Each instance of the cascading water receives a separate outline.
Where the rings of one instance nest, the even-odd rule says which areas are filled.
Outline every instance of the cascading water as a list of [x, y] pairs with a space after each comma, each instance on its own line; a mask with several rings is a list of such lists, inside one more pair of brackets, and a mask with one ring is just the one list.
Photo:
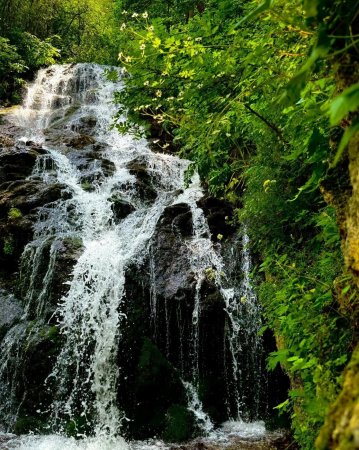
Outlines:
[[[21, 140], [25, 142], [33, 141], [45, 151], [38, 158], [31, 177], [47, 185], [54, 184], [62, 187], [62, 197], [39, 210], [33, 240], [26, 246], [23, 254], [21, 275], [25, 310], [20, 328], [35, 320], [45, 323], [55, 317], [61, 334], [61, 347], [52, 370], [46, 381], [46, 387], [53, 397], [50, 411], [40, 411], [51, 415], [51, 429], [61, 433], [73, 423], [81, 436], [90, 429], [95, 438], [82, 448], [123, 448], [124, 443], [118, 440], [125, 414], [118, 403], [119, 381], [121, 370], [117, 363], [117, 354], [122, 341], [122, 331], [127, 319], [125, 305], [131, 302], [126, 293], [126, 275], [130, 266], [139, 266], [149, 259], [151, 321], [155, 342], [160, 328], [160, 308], [156, 285], [156, 268], [151, 254], [152, 240], [159, 222], [166, 208], [186, 204], [192, 216], [193, 233], [184, 243], [194, 281], [194, 290], [188, 351], [186, 356], [185, 332], [181, 332], [179, 353], [181, 362], [177, 367], [187, 393], [188, 407], [195, 417], [198, 427], [205, 433], [213, 431], [214, 426], [199, 397], [199, 382], [203, 377], [200, 360], [201, 347], [202, 291], [206, 280], [210, 280], [218, 289], [224, 301], [227, 318], [225, 345], [230, 353], [231, 381], [234, 390], [235, 404], [230, 417], [241, 420], [244, 400], [241, 395], [241, 383], [246, 382], [241, 376], [241, 351], [245, 335], [248, 346], [257, 345], [253, 352], [260, 353], [257, 335], [260, 317], [249, 278], [250, 264], [247, 233], [244, 233], [242, 257], [243, 279], [237, 290], [226, 277], [224, 263], [217, 246], [211, 241], [209, 228], [204, 213], [196, 204], [203, 195], [198, 176], [194, 176], [189, 187], [185, 188], [185, 175], [189, 162], [170, 155], [153, 153], [144, 140], [136, 140], [130, 135], [122, 136], [110, 128], [116, 109], [113, 100], [114, 91], [123, 88], [122, 82], [113, 83], [104, 78], [104, 68], [93, 64], [52, 66], [40, 71], [34, 83], [30, 86], [23, 106], [12, 119], [26, 131]], [[84, 145], [90, 144], [101, 156], [90, 164], [79, 163], [71, 141], [64, 142], [63, 133], [75, 136], [85, 122], [92, 127]], [[78, 257], [64, 285], [56, 286], [56, 268], [61, 250], [70, 244], [77, 249]], [[129, 167], [134, 164], [145, 167], [155, 191], [151, 202], [139, 191], [138, 181]], [[12, 349], [11, 334], [3, 342], [0, 372], [2, 380]], [[164, 352], [171, 362], [170, 321], [170, 304], [165, 300], [166, 342]], [[128, 213], [119, 219], [114, 211], [116, 197], [127, 203]], [[63, 438], [56, 437], [46, 448], [63, 448]], [[35, 437], [33, 443], [26, 441], [27, 448], [44, 448]], [[48, 311], [48, 304], [55, 301], [57, 305], [55, 312]], [[254, 355], [252, 364], [259, 364]], [[80, 431], [80, 422], [87, 424]]]

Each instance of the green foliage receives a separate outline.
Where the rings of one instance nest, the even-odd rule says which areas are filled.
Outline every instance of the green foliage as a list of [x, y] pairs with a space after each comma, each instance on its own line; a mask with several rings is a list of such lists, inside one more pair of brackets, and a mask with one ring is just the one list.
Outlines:
[[318, 232], [302, 248], [294, 243], [286, 247], [286, 253], [276, 253], [276, 247], [267, 253], [260, 270], [265, 272], [267, 280], [261, 284], [260, 297], [268, 323], [282, 339], [284, 347], [270, 355], [268, 365], [271, 370], [279, 363], [291, 374], [292, 388], [288, 401], [277, 407], [281, 409], [291, 406], [293, 410], [292, 417], [296, 438], [304, 448], [312, 448], [313, 442], [322, 424], [329, 406], [335, 399], [340, 389], [341, 373], [348, 358], [348, 350], [351, 342], [350, 317], [338, 310], [333, 292], [335, 278], [340, 275], [342, 264], [338, 233], [333, 212], [330, 208], [325, 208], [318, 214], [313, 216]]
[[12, 33], [12, 40], [16, 46], [18, 51], [22, 56], [26, 62], [27, 69], [34, 70], [42, 66], [54, 64], [60, 55], [59, 49], [54, 46], [51, 42], [57, 37], [53, 37], [42, 40], [35, 36], [27, 32], [21, 33]]
[[84, 191], [92, 191], [94, 189], [92, 184], [89, 181], [85, 181], [81, 183], [81, 186]]
[[59, 50], [52, 43], [53, 38], [42, 40], [31, 34], [26, 32], [12, 32], [8, 39], [0, 36], [0, 103], [7, 100], [15, 102], [19, 100], [19, 90], [24, 84], [22, 77], [29, 70], [35, 70], [42, 66], [53, 64], [60, 55]]
[[115, 20], [114, 3], [110, 0], [39, 0], [35, 2], [28, 0], [21, 2], [14, 0], [3, 0], [0, 4], [0, 76], [0, 85], [1, 103], [19, 101], [19, 90], [23, 83], [22, 77], [27, 77], [39, 68], [59, 62], [96, 62], [104, 64], [115, 64], [118, 45], [117, 32], [117, 24]]
[[23, 84], [20, 76], [25, 70], [25, 62], [21, 58], [15, 46], [10, 44], [9, 40], [0, 36], [0, 101], [7, 97], [9, 92], [16, 92]]
[[357, 83], [343, 91], [340, 95], [335, 98], [330, 107], [330, 117], [331, 125], [336, 125], [351, 112], [356, 112], [359, 107], [359, 83]]
[[[337, 125], [343, 119], [347, 117], [351, 113], [356, 113], [359, 109], [359, 83], [356, 83], [343, 91], [339, 96], [337, 96], [330, 106], [330, 117], [331, 125]], [[354, 137], [355, 134], [359, 132], [359, 121], [357, 117], [350, 126], [346, 129], [343, 135], [333, 162], [334, 167], [339, 161], [350, 140]]]

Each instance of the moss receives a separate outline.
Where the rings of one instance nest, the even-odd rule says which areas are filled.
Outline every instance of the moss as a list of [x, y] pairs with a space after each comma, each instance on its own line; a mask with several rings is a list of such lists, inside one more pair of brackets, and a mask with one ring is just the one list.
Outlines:
[[[145, 338], [143, 344], [139, 357], [137, 367], [137, 374], [133, 388], [136, 404], [131, 407], [133, 412], [131, 428], [130, 432], [134, 435], [136, 439], [144, 439], [149, 436], [159, 436], [165, 433], [168, 438], [173, 435], [174, 429], [180, 421], [180, 414], [176, 408], [177, 416], [171, 409], [173, 405], [182, 405], [185, 409], [185, 395], [183, 387], [177, 373], [158, 348], [150, 339]], [[184, 436], [183, 426], [181, 431], [177, 432]]]
[[352, 270], [356, 278], [357, 285], [359, 288], [359, 279], [358, 275], [359, 271], [359, 197], [359, 159], [358, 155], [359, 137], [359, 133], [357, 133], [355, 137], [351, 141], [349, 147], [349, 167], [350, 179], [352, 187], [352, 196], [349, 202], [346, 224], [347, 235], [344, 244], [344, 253], [346, 265]]
[[342, 391], [333, 405], [328, 415], [324, 425], [316, 441], [316, 450], [328, 450], [332, 449], [339, 450], [354, 450], [359, 448], [359, 344], [353, 353], [351, 360], [345, 372], [343, 387]]
[[16, 422], [13, 429], [14, 433], [19, 435], [22, 434], [26, 434], [32, 431], [32, 432], [37, 431], [43, 430], [45, 427], [47, 425], [38, 418], [33, 416], [25, 416], [23, 417], [19, 417]]
[[12, 235], [5, 237], [3, 245], [3, 253], [8, 256], [11, 256], [14, 252], [14, 239]]
[[166, 416], [167, 421], [167, 425], [165, 430], [163, 434], [163, 440], [170, 442], [179, 442], [184, 441], [191, 438], [193, 431], [193, 416], [187, 409], [187, 408], [181, 405], [172, 405], [169, 409]]
[[49, 327], [47, 326], [40, 330], [39, 335], [39, 336], [45, 340], [47, 340], [54, 341], [59, 335], [59, 331], [57, 327], [55, 326], [51, 326]]
[[75, 416], [75, 417], [67, 422], [65, 426], [65, 434], [71, 437], [77, 437], [78, 434], [85, 434], [89, 435], [91, 432], [92, 426], [91, 421], [90, 421], [86, 418], [82, 416]]
[[9, 209], [8, 215], [8, 219], [12, 220], [16, 220], [22, 218], [23, 216], [21, 212], [18, 208], [13, 207]]
[[85, 181], [81, 183], [81, 186], [83, 190], [89, 192], [93, 190], [94, 189], [92, 185], [89, 181]]

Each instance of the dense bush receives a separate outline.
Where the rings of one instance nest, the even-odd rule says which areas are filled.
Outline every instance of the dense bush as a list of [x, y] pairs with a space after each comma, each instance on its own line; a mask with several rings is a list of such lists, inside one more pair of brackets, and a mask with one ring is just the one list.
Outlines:
[[23, 84], [23, 79], [31, 77], [38, 68], [58, 62], [86, 62], [90, 61], [105, 64], [115, 64], [118, 44], [115, 18], [114, 5], [110, 0], [95, 1], [55, 0], [42, 0], [35, 2], [28, 0], [21, 2], [14, 0], [2, 0], [0, 4], [0, 73], [5, 75], [0, 77], [0, 103], [15, 102], [19, 100], [20, 89]]

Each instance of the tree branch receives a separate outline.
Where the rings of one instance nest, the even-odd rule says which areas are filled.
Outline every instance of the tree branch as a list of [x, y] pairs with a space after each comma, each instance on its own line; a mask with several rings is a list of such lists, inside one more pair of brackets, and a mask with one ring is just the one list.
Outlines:
[[278, 127], [263, 116], [252, 108], [249, 104], [243, 103], [244, 107], [258, 118], [270, 128], [277, 136], [280, 141], [287, 147], [289, 147], [289, 143], [284, 137], [282, 132]]

